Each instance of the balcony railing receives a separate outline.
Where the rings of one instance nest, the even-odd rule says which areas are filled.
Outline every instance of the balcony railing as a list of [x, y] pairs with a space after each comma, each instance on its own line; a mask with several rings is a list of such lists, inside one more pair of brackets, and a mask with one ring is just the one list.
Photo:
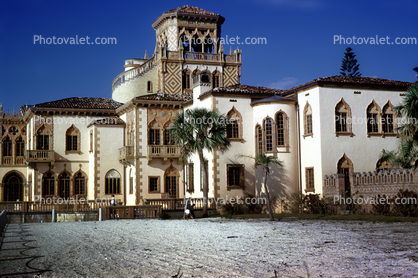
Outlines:
[[45, 162], [54, 162], [54, 151], [50, 150], [29, 150], [25, 152], [24, 160], [25, 159], [27, 163]]
[[193, 52], [184, 52], [184, 59], [190, 60], [194, 60], [211, 61], [220, 61], [220, 54], [201, 53]]
[[153, 157], [170, 158], [176, 158], [180, 157], [180, 147], [178, 146], [169, 146], [153, 145], [149, 145], [148, 148], [148, 157], [153, 158]]
[[133, 165], [135, 158], [134, 147], [132, 146], [126, 146], [119, 149], [119, 162], [125, 165]]

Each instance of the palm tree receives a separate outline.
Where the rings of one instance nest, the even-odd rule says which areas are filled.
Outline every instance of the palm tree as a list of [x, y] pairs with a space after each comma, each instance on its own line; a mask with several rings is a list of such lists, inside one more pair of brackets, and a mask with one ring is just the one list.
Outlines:
[[270, 218], [270, 221], [273, 221], [274, 219], [271, 206], [271, 201], [267, 185], [267, 180], [268, 176], [270, 173], [270, 169], [272, 165], [277, 165], [281, 168], [283, 166], [283, 162], [277, 158], [273, 156], [266, 156], [263, 152], [259, 152], [257, 156], [258, 157], [246, 156], [242, 155], [242, 157], [245, 157], [250, 158], [254, 160], [256, 166], [260, 166], [263, 168], [264, 176], [264, 189], [266, 193], [267, 201], [267, 205]]
[[181, 151], [183, 162], [187, 162], [191, 155], [197, 153], [199, 157], [200, 165], [200, 169], [203, 179], [203, 215], [207, 217], [208, 193], [208, 177], [207, 170], [204, 166], [205, 161], [203, 151], [206, 150], [211, 153], [215, 148], [223, 152], [229, 148], [230, 142], [226, 135], [226, 128], [228, 121], [224, 115], [221, 115], [214, 111], [211, 111], [205, 108], [196, 108], [179, 112], [173, 121], [173, 126], [170, 128], [173, 139], [175, 143], [181, 146]]
[[399, 135], [403, 138], [407, 140], [411, 140], [418, 144], [418, 121], [417, 123], [418, 117], [418, 84], [410, 86], [407, 93], [403, 100], [403, 104], [399, 105], [395, 107], [398, 117], [406, 116], [406, 123], [398, 128], [399, 132]]
[[408, 140], [401, 137], [397, 152], [393, 151], [387, 152], [384, 149], [378, 161], [382, 163], [385, 162], [389, 162], [392, 167], [400, 167], [406, 169], [416, 168], [415, 162], [418, 158], [418, 151], [415, 146], [414, 142], [412, 140]]

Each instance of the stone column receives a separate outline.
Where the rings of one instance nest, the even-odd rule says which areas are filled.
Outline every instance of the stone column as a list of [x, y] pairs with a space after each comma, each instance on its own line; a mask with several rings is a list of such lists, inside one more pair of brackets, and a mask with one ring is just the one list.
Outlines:
[[4, 200], [4, 184], [2, 183], [0, 183], [0, 202], [3, 202]]

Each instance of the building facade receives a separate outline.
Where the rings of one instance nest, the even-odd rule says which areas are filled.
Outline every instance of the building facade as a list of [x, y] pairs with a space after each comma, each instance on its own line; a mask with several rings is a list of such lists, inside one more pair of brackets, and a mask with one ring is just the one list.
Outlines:
[[324, 177], [340, 173], [344, 178], [344, 190], [350, 194], [350, 173], [372, 171], [390, 166], [378, 162], [381, 149], [394, 150], [397, 146], [397, 126], [400, 122], [394, 111], [411, 83], [376, 78], [335, 76], [320, 78], [288, 90], [279, 90], [240, 84], [241, 66], [241, 51], [237, 49], [225, 54], [220, 39], [223, 16], [191, 6], [184, 6], [162, 14], [152, 25], [156, 33], [156, 48], [151, 58], [125, 60], [124, 71], [112, 81], [112, 98], [70, 98], [22, 107], [18, 113], [0, 112], [1, 139], [0, 166], [0, 201], [33, 201], [39, 198], [108, 198], [113, 194], [123, 205], [143, 204], [146, 200], [191, 197], [203, 197], [199, 158], [195, 155], [185, 164], [180, 159], [180, 147], [174, 144], [169, 131], [172, 120], [180, 110], [202, 107], [217, 111], [235, 120], [228, 126], [227, 133], [232, 145], [227, 152], [204, 153], [209, 183], [209, 197], [224, 198], [240, 197], [247, 193], [262, 196], [263, 170], [244, 156], [255, 156], [260, 152], [277, 157], [285, 166], [272, 168], [268, 186], [271, 194], [277, 198], [288, 197], [294, 193], [323, 195]]

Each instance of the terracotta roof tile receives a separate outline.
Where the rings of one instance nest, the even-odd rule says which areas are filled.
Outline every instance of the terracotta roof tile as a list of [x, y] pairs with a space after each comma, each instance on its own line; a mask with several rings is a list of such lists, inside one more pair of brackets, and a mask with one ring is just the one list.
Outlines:
[[413, 83], [408, 82], [385, 79], [370, 77], [360, 77], [338, 76], [330, 76], [328, 77], [318, 78], [306, 83], [292, 88], [283, 92], [284, 95], [288, 94], [303, 88], [309, 87], [314, 85], [331, 84], [336, 84], [358, 86], [365, 85], [376, 86], [399, 87], [399, 89], [405, 89], [412, 85]]
[[186, 5], [168, 11], [162, 14], [173, 13], [186, 13], [195, 14], [208, 15], [212, 15], [216, 16], [220, 15], [197, 7]]
[[200, 95], [199, 99], [200, 98], [213, 93], [228, 94], [239, 94], [260, 95], [281, 95], [283, 91], [282, 90], [263, 87], [255, 86], [244, 85], [240, 84], [235, 84], [237, 85], [233, 85], [226, 87], [221, 87], [215, 88], [204, 93]]
[[91, 122], [88, 126], [99, 124], [97, 125], [125, 125], [125, 123], [122, 119], [117, 116], [109, 116], [111, 117], [107, 117], [95, 120]]
[[36, 104], [30, 107], [37, 108], [63, 108], [84, 109], [116, 109], [123, 104], [108, 98], [103, 98], [81, 97], [72, 97], [68, 98], [59, 100]]
[[135, 97], [134, 100], [147, 100], [166, 101], [174, 101], [185, 102], [189, 101], [193, 98], [192, 95], [193, 94], [176, 94], [158, 93], [154, 93], [156, 94], [142, 95], [144, 96]]

